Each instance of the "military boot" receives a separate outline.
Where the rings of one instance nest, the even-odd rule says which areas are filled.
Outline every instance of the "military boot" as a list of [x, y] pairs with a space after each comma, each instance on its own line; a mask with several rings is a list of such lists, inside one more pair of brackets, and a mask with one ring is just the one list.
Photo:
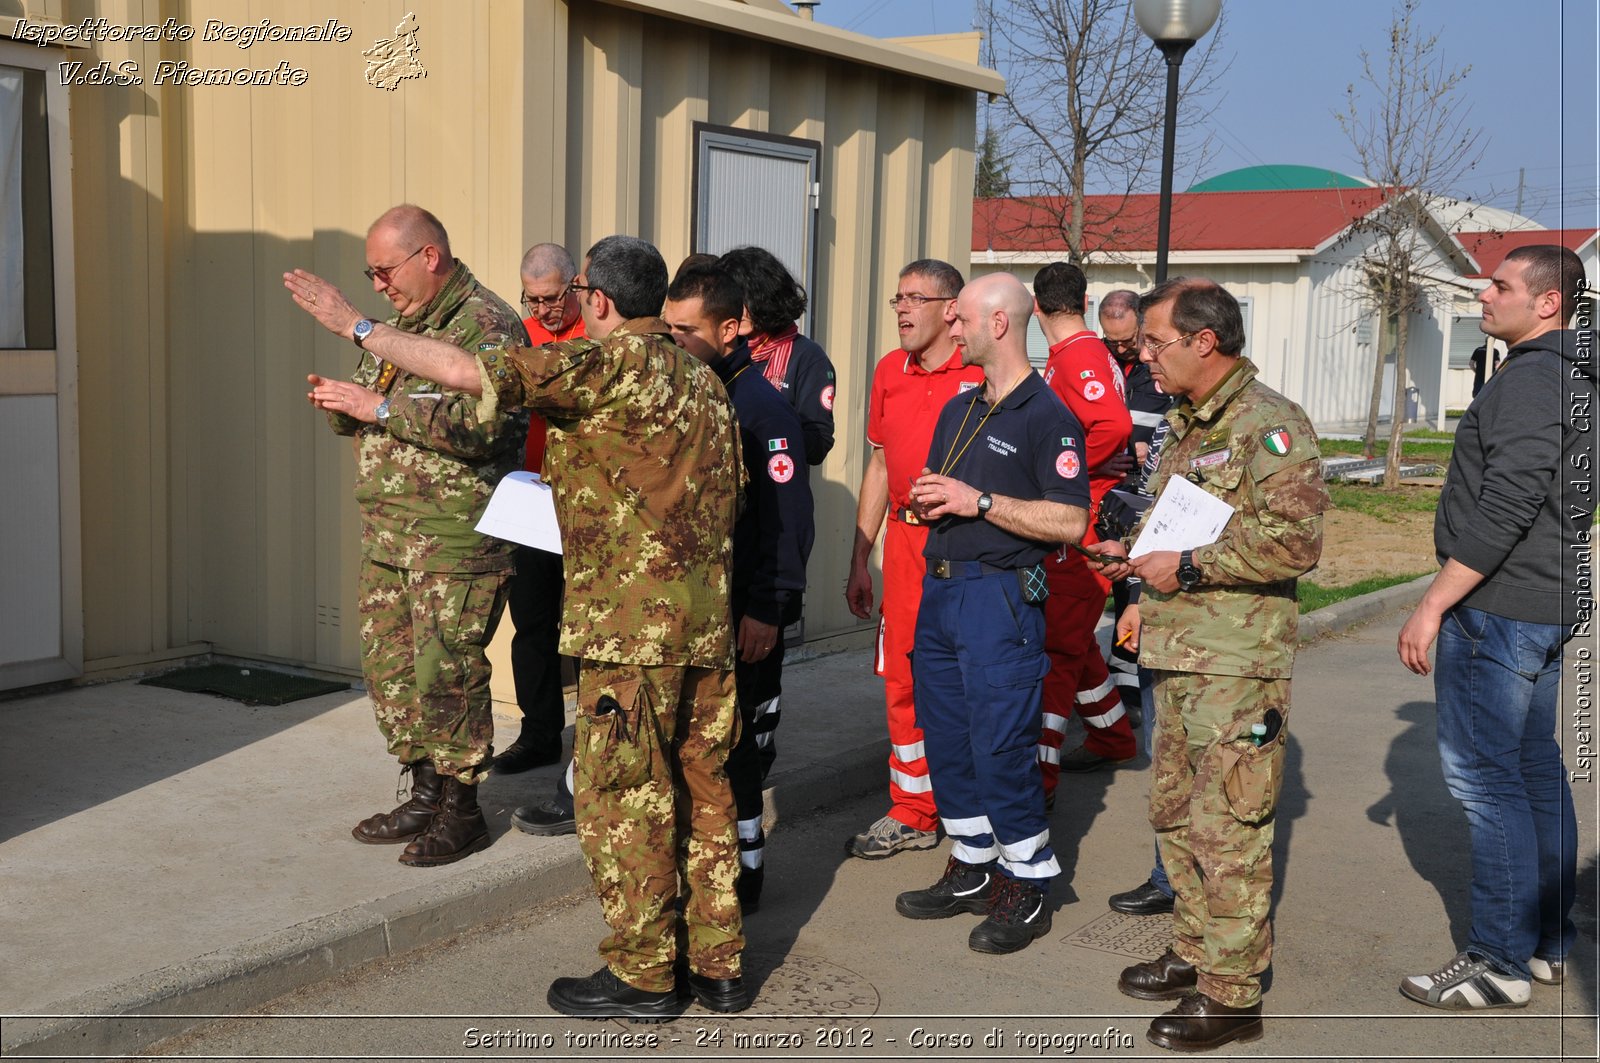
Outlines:
[[[407, 842], [424, 831], [439, 810], [441, 794], [441, 779], [431, 761], [424, 759], [402, 767], [402, 776], [409, 770], [412, 779], [409, 799], [388, 813], [379, 813], [360, 822], [351, 832], [358, 841], [371, 844], [390, 844]], [[397, 796], [404, 796], [403, 788]]]
[[460, 779], [447, 776], [443, 778], [444, 790], [439, 810], [425, 831], [409, 843], [399, 858], [400, 862], [412, 866], [434, 866], [457, 861], [488, 846], [492, 840], [477, 801], [476, 785], [463, 783]]

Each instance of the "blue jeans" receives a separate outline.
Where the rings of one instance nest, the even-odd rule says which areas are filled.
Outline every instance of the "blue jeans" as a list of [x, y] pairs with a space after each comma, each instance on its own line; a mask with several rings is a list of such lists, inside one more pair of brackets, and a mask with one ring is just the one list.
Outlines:
[[1518, 621], [1460, 605], [1446, 613], [1438, 639], [1435, 676], [1438, 742], [1446, 785], [1467, 811], [1472, 847], [1472, 925], [1467, 949], [1517, 977], [1529, 979], [1528, 958], [1564, 959], [1576, 936], [1570, 913], [1575, 893], [1577, 835], [1571, 793], [1555, 734], [1563, 646], [1567, 632], [1562, 626]]

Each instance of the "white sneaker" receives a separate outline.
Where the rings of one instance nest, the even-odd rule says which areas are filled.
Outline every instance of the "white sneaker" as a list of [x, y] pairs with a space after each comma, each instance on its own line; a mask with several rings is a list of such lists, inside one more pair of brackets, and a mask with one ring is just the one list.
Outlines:
[[1474, 1010], [1496, 1008], [1517, 1008], [1526, 1006], [1531, 996], [1531, 987], [1528, 981], [1498, 973], [1488, 962], [1463, 951], [1444, 967], [1434, 973], [1407, 977], [1400, 983], [1400, 991], [1409, 998], [1429, 1006], [1451, 1010]]
[[1527, 961], [1534, 981], [1547, 985], [1561, 985], [1564, 981], [1564, 961], [1559, 959], [1555, 960], [1549, 960], [1538, 957], [1532, 957]]

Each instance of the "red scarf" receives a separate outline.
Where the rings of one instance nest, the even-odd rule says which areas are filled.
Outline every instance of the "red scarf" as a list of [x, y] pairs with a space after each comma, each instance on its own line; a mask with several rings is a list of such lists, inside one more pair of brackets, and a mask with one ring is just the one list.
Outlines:
[[780, 387], [786, 375], [795, 340], [798, 335], [798, 327], [792, 325], [779, 333], [770, 337], [760, 333], [753, 333], [749, 338], [752, 362], [763, 363], [762, 370], [765, 378], [775, 386]]

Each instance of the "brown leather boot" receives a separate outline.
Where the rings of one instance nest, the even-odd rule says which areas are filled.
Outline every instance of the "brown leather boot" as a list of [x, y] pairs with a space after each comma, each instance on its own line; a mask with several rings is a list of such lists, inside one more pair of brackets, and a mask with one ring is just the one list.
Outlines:
[[412, 777], [411, 793], [409, 799], [388, 813], [379, 813], [360, 822], [351, 832], [358, 841], [370, 844], [390, 844], [406, 842], [423, 832], [439, 810], [441, 795], [441, 779], [431, 761], [424, 759], [402, 767], [402, 776], [408, 769]]
[[1118, 989], [1126, 995], [1145, 1000], [1180, 999], [1193, 990], [1199, 981], [1197, 968], [1178, 957], [1170, 947], [1161, 957], [1125, 969], [1119, 978]]
[[410, 842], [400, 856], [398, 861], [411, 866], [434, 866], [456, 861], [489, 846], [491, 839], [476, 797], [476, 785], [468, 785], [453, 777], [445, 776], [443, 780], [444, 794], [438, 811], [425, 831]]
[[1195, 990], [1182, 999], [1176, 1008], [1154, 1020], [1147, 1034], [1148, 1040], [1160, 1047], [1175, 1051], [1205, 1051], [1235, 1041], [1253, 1041], [1263, 1036], [1262, 1005], [1260, 1000], [1248, 1007], [1233, 1009]]

